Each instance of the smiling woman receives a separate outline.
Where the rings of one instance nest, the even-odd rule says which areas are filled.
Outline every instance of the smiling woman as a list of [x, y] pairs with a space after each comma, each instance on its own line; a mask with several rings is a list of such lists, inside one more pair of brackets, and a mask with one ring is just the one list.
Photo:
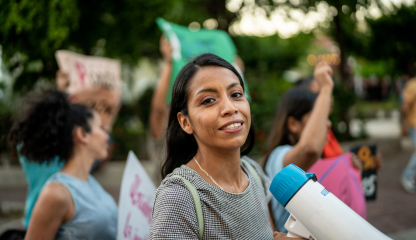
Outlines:
[[210, 54], [202, 54], [189, 63], [182, 69], [174, 83], [167, 135], [168, 154], [162, 170], [164, 179], [158, 189], [153, 211], [150, 239], [273, 239], [286, 239], [285, 234], [273, 234], [268, 205], [271, 195], [268, 189], [270, 182], [258, 164], [244, 156], [250, 151], [254, 143], [249, 104], [244, 94], [244, 85], [241, 77], [231, 64], [216, 55]]

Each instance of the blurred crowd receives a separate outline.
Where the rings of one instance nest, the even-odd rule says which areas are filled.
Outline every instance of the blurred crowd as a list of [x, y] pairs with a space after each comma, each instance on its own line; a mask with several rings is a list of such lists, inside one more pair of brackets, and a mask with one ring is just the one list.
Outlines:
[[[151, 103], [150, 126], [147, 136], [146, 144], [154, 171], [147, 173], [158, 187], [148, 239], [289, 239], [284, 225], [289, 216], [283, 206], [272, 196], [268, 189], [272, 178], [288, 165], [293, 164], [305, 171], [319, 167], [322, 161], [336, 161], [343, 158], [348, 164], [343, 173], [354, 172], [361, 179], [361, 173], [366, 169], [377, 171], [382, 167], [382, 156], [375, 152], [370, 153], [371, 161], [367, 164], [358, 153], [344, 153], [331, 128], [330, 116], [333, 106], [333, 68], [324, 62], [317, 63], [312, 77], [297, 81], [279, 100], [266, 149], [260, 164], [248, 157], [255, 140], [249, 99], [245, 92], [243, 60], [238, 57], [231, 63], [214, 54], [202, 54], [189, 61], [180, 71], [171, 89], [171, 78], [174, 61], [172, 57], [173, 49], [168, 39], [162, 36], [160, 42], [160, 49], [164, 63]], [[117, 207], [115, 201], [100, 185], [90, 173], [101, 167], [111, 156], [113, 118], [105, 114], [98, 104], [91, 104], [82, 96], [94, 96], [108, 101], [109, 111], [116, 114], [120, 106], [120, 96], [112, 94], [105, 86], [74, 95], [67, 91], [71, 83], [66, 72], [59, 70], [56, 79], [56, 89], [48, 89], [30, 93], [24, 100], [25, 106], [10, 132], [9, 140], [17, 150], [29, 186], [25, 207], [24, 230], [15, 230], [14, 236], [26, 239], [116, 239]], [[393, 81], [388, 78], [355, 79], [355, 92], [366, 99], [377, 100], [387, 99], [394, 92], [402, 97], [403, 126], [407, 128], [409, 135], [416, 144], [416, 79], [404, 76]], [[365, 196], [363, 190], [358, 197], [353, 197], [354, 185], [348, 185], [346, 180], [344, 186], [333, 186], [343, 190], [336, 196], [365, 219]], [[401, 180], [404, 190], [415, 193], [416, 152], [403, 173]], [[166, 101], [169, 91], [173, 94], [170, 102]]]

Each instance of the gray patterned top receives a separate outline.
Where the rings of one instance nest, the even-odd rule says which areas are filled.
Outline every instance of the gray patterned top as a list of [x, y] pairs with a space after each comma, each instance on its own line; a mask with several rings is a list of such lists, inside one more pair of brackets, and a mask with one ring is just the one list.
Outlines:
[[176, 169], [163, 180], [157, 191], [153, 210], [152, 221], [150, 232], [150, 239], [198, 239], [199, 233], [199, 229], [193, 199], [183, 180], [177, 177], [170, 177], [173, 175], [180, 175], [189, 181], [197, 190], [201, 200], [204, 219], [204, 232], [203, 239], [273, 239], [273, 234], [269, 220], [268, 202], [270, 201], [272, 195], [268, 190], [271, 182], [257, 163], [250, 159], [245, 157], [245, 158], [255, 169], [262, 180], [264, 189], [255, 179], [243, 162], [241, 164], [243, 169], [248, 176], [249, 180], [249, 186], [241, 193], [230, 193], [219, 188], [207, 182], [196, 172], [192, 169], [184, 165]]

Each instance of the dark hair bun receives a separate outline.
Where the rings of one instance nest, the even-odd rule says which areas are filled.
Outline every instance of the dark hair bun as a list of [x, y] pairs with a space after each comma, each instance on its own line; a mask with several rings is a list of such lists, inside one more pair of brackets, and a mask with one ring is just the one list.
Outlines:
[[66, 94], [57, 90], [44, 90], [44, 91], [33, 94], [28, 97], [24, 100], [24, 104], [28, 107], [24, 113], [13, 127], [10, 133], [10, 139], [13, 145], [18, 145], [19, 153], [25, 156], [32, 161], [41, 162], [50, 161], [57, 156], [62, 160], [66, 160], [70, 155], [73, 147], [72, 132], [73, 127], [69, 124], [69, 118], [71, 111], [71, 106]]

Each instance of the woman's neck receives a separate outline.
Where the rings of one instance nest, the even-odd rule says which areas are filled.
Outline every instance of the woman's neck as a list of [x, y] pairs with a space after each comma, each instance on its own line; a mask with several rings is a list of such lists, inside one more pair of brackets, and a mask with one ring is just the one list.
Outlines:
[[209, 149], [199, 148], [195, 156], [200, 166], [197, 165], [193, 158], [187, 165], [197, 172], [208, 182], [214, 185], [216, 185], [207, 175], [207, 174], [200, 169], [201, 168], [207, 172], [214, 180], [218, 184], [226, 191], [234, 193], [240, 193], [244, 191], [248, 185], [248, 181], [247, 176], [244, 172], [241, 167], [240, 160], [240, 149], [230, 150], [229, 149], [225, 150], [221, 149], [222, 150], [214, 149], [216, 150]]
[[94, 162], [95, 161], [93, 157], [88, 154], [80, 149], [76, 149], [78, 150], [74, 150], [73, 156], [70, 157], [65, 164], [61, 171], [62, 172], [67, 174], [85, 181], [89, 181], [89, 174], [91, 170], [92, 166]]

